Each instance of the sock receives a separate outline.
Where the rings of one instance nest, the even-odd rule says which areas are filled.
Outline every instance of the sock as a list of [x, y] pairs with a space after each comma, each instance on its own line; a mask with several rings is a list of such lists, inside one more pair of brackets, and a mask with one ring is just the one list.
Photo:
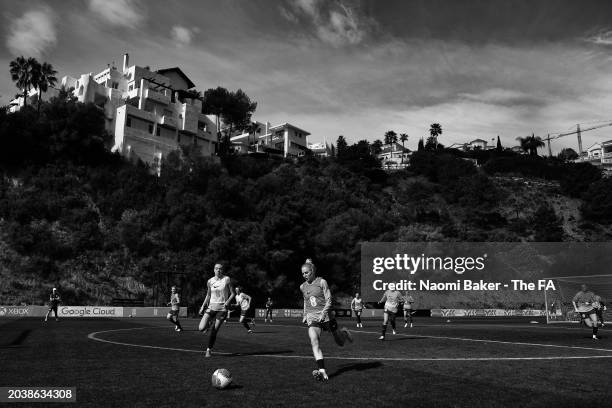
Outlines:
[[245, 320], [243, 320], [242, 325], [248, 330], [250, 330], [250, 327], [247, 321]]
[[317, 367], [319, 370], [319, 371], [323, 370], [323, 371], [325, 370], [324, 359], [318, 359], [317, 361], [316, 359]]
[[395, 319], [392, 319], [390, 323], [391, 323], [391, 326], [394, 331], [396, 328]]
[[177, 327], [181, 330], [182, 330], [182, 327], [180, 323], [178, 318], [176, 318], [175, 323]]
[[598, 328], [596, 324], [594, 327], [593, 325], [592, 332], [593, 330], [593, 335], [595, 335], [596, 336], [598, 332]]
[[217, 331], [213, 326], [211, 329], [209, 336], [208, 344], [208, 348], [211, 349], [213, 348], [214, 344], [216, 339]]
[[382, 327], [382, 336], [385, 336], [387, 328], [387, 324], [383, 324]]

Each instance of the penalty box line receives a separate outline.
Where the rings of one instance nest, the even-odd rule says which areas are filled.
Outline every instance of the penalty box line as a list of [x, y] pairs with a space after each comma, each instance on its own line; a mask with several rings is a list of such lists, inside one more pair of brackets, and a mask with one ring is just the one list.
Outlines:
[[[514, 361], [537, 360], [566, 360], [599, 359], [612, 358], [612, 354], [607, 355], [579, 356], [551, 356], [529, 357], [449, 357], [450, 358], [442, 357], [438, 358], [434, 357], [413, 358], [407, 357], [354, 357], [326, 356], [325, 359], [342, 360], [375, 361]], [[204, 353], [204, 350], [200, 350], [149, 345], [143, 344], [128, 343], [103, 339], [97, 336], [100, 334], [123, 331], [166, 328], [166, 326], [153, 326], [151, 327], [143, 327], [107, 330], [89, 333], [87, 337], [92, 340], [109, 344], [141, 348], [196, 353]], [[551, 347], [578, 349], [584, 350], [612, 352], [612, 350], [573, 346], [565, 346], [534, 343], [514, 342], [508, 342], [492, 340], [472, 339], [442, 336], [431, 336], [398, 334], [397, 336], [454, 340], [465, 341], [486, 342], [506, 344]], [[312, 359], [312, 356], [296, 355], [252, 354], [247, 354], [223, 352], [213, 352], [217, 355], [244, 357], [282, 358], [295, 359]], [[272, 327], [288, 327], [295, 328], [300, 326], [276, 324], [278, 325], [265, 325]], [[378, 334], [378, 332], [360, 331], [351, 331], [355, 333], [372, 334]]]

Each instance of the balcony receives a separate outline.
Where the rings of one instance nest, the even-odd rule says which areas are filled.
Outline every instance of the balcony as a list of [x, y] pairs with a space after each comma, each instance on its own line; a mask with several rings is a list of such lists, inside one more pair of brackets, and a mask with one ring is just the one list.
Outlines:
[[125, 92], [125, 95], [126, 99], [130, 100], [131, 99], [138, 98], [139, 92], [139, 88], [136, 88]]
[[170, 103], [170, 97], [167, 96], [161, 93], [148, 88], [145, 91], [145, 93], [144, 97], [153, 101], [167, 105]]
[[158, 122], [161, 125], [163, 125], [175, 128], [177, 127], [177, 123], [174, 117], [170, 115], [162, 115]]

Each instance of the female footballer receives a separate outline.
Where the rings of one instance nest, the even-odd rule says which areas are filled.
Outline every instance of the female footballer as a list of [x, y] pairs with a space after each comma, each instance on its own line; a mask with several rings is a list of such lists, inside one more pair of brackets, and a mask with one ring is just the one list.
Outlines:
[[320, 338], [322, 330], [330, 331], [338, 345], [343, 346], [347, 340], [352, 343], [352, 337], [345, 327], [339, 329], [335, 318], [331, 316], [332, 296], [326, 280], [320, 277], [316, 277], [316, 268], [313, 262], [308, 258], [301, 268], [301, 273], [305, 280], [300, 287], [303, 295], [304, 301], [303, 323], [308, 325], [308, 332], [315, 360], [318, 368], [312, 372], [313, 376], [317, 381], [326, 381], [329, 379], [325, 369], [323, 354], [320, 347]]
[[218, 332], [227, 314], [227, 309], [235, 295], [234, 289], [232, 285], [231, 280], [228, 276], [223, 275], [223, 264], [217, 263], [214, 267], [214, 276], [207, 281], [207, 292], [206, 297], [200, 309], [199, 313], [203, 315], [198, 327], [199, 331], [204, 331], [207, 327], [210, 319], [216, 319], [211, 329], [208, 341], [208, 345], [205, 356], [210, 357], [216, 338]]
[[384, 340], [385, 338], [388, 323], [390, 323], [394, 334], [396, 334], [396, 328], [395, 319], [398, 312], [399, 304], [404, 300], [400, 291], [394, 290], [387, 290], [384, 294], [379, 303], [385, 302], [384, 307], [384, 316], [381, 335], [378, 340]]

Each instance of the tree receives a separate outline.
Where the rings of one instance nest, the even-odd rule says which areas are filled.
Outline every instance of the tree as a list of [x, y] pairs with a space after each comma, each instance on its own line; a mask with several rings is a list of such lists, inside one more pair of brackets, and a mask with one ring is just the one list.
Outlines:
[[27, 59], [21, 55], [9, 63], [11, 78], [19, 89], [22, 90], [24, 99], [24, 106], [26, 106], [28, 94], [34, 84], [35, 68], [38, 64], [35, 58], [31, 57]]
[[377, 139], [371, 144], [372, 152], [373, 155], [377, 155], [381, 153], [382, 151], [383, 142], [379, 139]]
[[336, 145], [337, 155], [339, 158], [343, 156], [346, 153], [348, 145], [346, 140], [343, 135], [340, 135], [337, 140]]
[[[240, 89], [234, 92], [229, 92], [226, 88], [218, 87], [215, 89], [210, 89], [204, 92], [202, 110], [206, 114], [212, 114], [216, 116], [218, 151], [222, 156], [228, 151], [230, 138], [233, 132], [237, 130], [245, 130], [250, 124], [252, 115], [257, 107], [257, 103], [251, 101], [249, 97]], [[223, 122], [224, 128], [222, 141], [221, 122]]]
[[430, 127], [430, 136], [434, 138], [437, 146], [437, 139], [442, 133], [443, 132], [440, 124], [438, 123], [432, 123]]
[[[400, 140], [402, 144], [403, 149], [405, 149], [405, 145], [404, 145], [406, 141], [407, 141], [409, 137], [406, 133], [402, 133], [401, 135], [400, 133]], [[402, 152], [402, 165], [404, 161], [404, 152]]]
[[561, 150], [562, 151], [558, 154], [558, 158], [562, 160], [567, 162], [576, 160], [579, 157], [577, 152], [574, 149], [570, 148], [565, 148]]
[[[257, 145], [257, 133], [261, 131], [261, 127], [259, 126], [258, 122], [254, 121], [248, 126], [247, 130], [249, 133], [249, 139], [250, 139], [250, 134], [253, 134], [253, 145]], [[249, 144], [250, 144], [250, 140], [249, 140]]]
[[503, 149], [500, 139], [499, 134], [497, 137], [497, 142], [496, 151], [498, 152], [502, 152], [503, 150]]
[[417, 151], [423, 151], [424, 149], [424, 143], [423, 138], [421, 138], [418, 143]]
[[396, 132], [392, 131], [394, 130], [390, 130], [386, 132], [384, 136], [384, 140], [385, 144], [392, 144], [397, 142], [398, 138]]
[[545, 146], [545, 144], [538, 135], [537, 138], [533, 133], [532, 136], [522, 137], [517, 137], [516, 140], [519, 141], [521, 149], [525, 152], [530, 154], [532, 156], [537, 156], [537, 149]]
[[53, 69], [52, 65], [46, 62], [41, 65], [37, 63], [35, 67], [34, 83], [33, 84], [38, 90], [38, 102], [37, 111], [40, 112], [40, 106], [42, 97], [42, 93], [47, 92], [49, 87], [54, 87], [57, 82], [55, 75], [57, 71]]

